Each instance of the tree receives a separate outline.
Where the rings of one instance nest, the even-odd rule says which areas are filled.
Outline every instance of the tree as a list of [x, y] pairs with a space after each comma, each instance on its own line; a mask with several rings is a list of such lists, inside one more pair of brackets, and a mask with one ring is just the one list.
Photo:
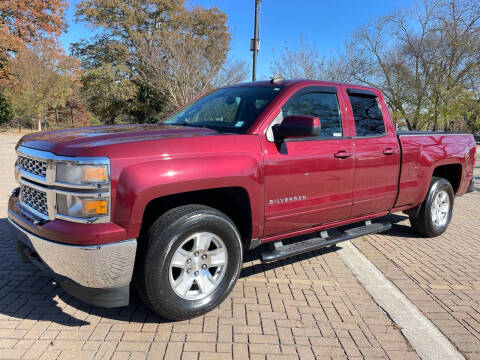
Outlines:
[[[476, 90], [466, 90], [462, 91], [461, 95], [461, 99], [458, 104], [457, 110], [458, 118], [463, 121], [463, 126], [460, 127], [462, 130], [466, 128], [473, 134], [477, 134], [480, 130], [480, 93], [477, 86]], [[454, 123], [453, 127], [457, 129]]]
[[68, 56], [60, 49], [55, 41], [45, 39], [34, 42], [31, 47], [20, 48], [15, 57], [8, 60], [13, 79], [6, 88], [5, 95], [14, 110], [16, 119], [21, 123], [25, 124], [35, 119], [40, 131], [42, 127], [42, 121], [46, 124], [46, 114], [47, 110], [64, 106], [67, 98], [78, 84], [78, 68], [79, 64], [77, 60]]
[[[92, 111], [103, 121], [111, 123], [120, 115], [125, 114], [133, 116], [140, 121], [150, 121], [157, 113], [184, 103], [218, 81], [226, 60], [230, 38], [226, 24], [226, 15], [216, 8], [207, 9], [200, 7], [185, 9], [184, 1], [164, 0], [83, 0], [78, 5], [76, 14], [77, 20], [86, 22], [97, 29], [97, 36], [74, 44], [72, 48], [74, 54], [83, 61], [81, 66], [85, 69], [83, 82], [85, 95]], [[106, 83], [113, 79], [127, 90], [122, 93], [118, 91], [116, 85]], [[99, 86], [107, 91], [102, 93], [89, 86]]]
[[480, 0], [417, 0], [411, 8], [403, 9], [390, 15], [374, 19], [354, 32], [347, 42], [344, 49], [338, 56], [326, 59], [314, 48], [301, 40], [299, 50], [286, 49], [279, 61], [274, 62], [272, 69], [288, 77], [298, 77], [319, 78], [364, 84], [376, 87], [382, 91], [391, 110], [394, 122], [404, 121], [409, 129], [451, 129], [463, 123], [467, 127], [464, 117], [466, 113], [461, 111], [462, 104], [475, 104], [470, 99], [479, 93], [480, 63]]
[[272, 62], [270, 67], [272, 74], [278, 74], [286, 79], [312, 79], [334, 81], [348, 82], [352, 80], [350, 75], [345, 69], [344, 58], [341, 56], [334, 56], [328, 57], [321, 54], [314, 44], [309, 43], [301, 36], [299, 40], [299, 46], [297, 49], [286, 46], [280, 57]]
[[438, 128], [441, 120], [448, 129], [448, 121], [445, 115], [449, 112], [443, 111], [442, 117], [442, 108], [455, 107], [461, 89], [465, 88], [467, 82], [479, 72], [480, 32], [480, 2], [476, 0], [421, 0], [413, 8], [400, 11], [390, 16], [379, 18], [355, 32], [347, 46], [349, 72], [356, 81], [378, 87], [382, 90], [390, 107], [396, 115], [404, 118], [410, 129], [420, 129], [426, 127]]
[[218, 88], [224, 86], [233, 85], [242, 82], [246, 80], [250, 71], [246, 62], [244, 61], [236, 61], [227, 59], [220, 70], [213, 79], [211, 85], [212, 88]]
[[9, 74], [8, 61], [9, 54], [17, 52], [25, 46], [42, 37], [58, 36], [65, 27], [64, 18], [64, 14], [66, 3], [64, 0], [30, 0], [26, 1], [10, 0], [2, 0], [0, 3], [0, 80], [6, 81]]
[[145, 41], [137, 45], [136, 59], [140, 81], [153, 91], [159, 99], [163, 100], [165, 111], [169, 112], [185, 104], [198, 95], [211, 90], [216, 86], [225, 86], [245, 79], [247, 72], [244, 64], [240, 62], [225, 64], [226, 49], [219, 49], [213, 52], [210, 44], [201, 44], [203, 35], [199, 36], [190, 29], [180, 29], [174, 32], [158, 36], [155, 40]]
[[0, 125], [2, 125], [10, 121], [13, 116], [13, 110], [11, 106], [4, 97], [0, 95]]
[[81, 92], [81, 86], [75, 86], [70, 94], [66, 99], [65, 106], [60, 109], [63, 112], [65, 121], [69, 127], [82, 126], [86, 126], [90, 125], [90, 120], [92, 116], [90, 112], [86, 108]]
[[84, 72], [82, 77], [83, 95], [86, 100], [87, 107], [102, 120], [105, 124], [114, 124], [115, 120], [119, 115], [132, 112], [135, 107], [136, 97], [138, 93], [138, 86], [127, 78], [123, 76], [123, 72], [128, 72], [123, 66], [116, 66], [107, 63], [95, 69], [90, 69]]
[[287, 46], [285, 48], [279, 59], [275, 59], [271, 65], [271, 70], [273, 74], [277, 73], [285, 79], [317, 79], [322, 80], [326, 79], [326, 74], [327, 70], [325, 64], [326, 60], [325, 56], [321, 56], [315, 46], [306, 42], [303, 37], [300, 37], [298, 49], [293, 49]]

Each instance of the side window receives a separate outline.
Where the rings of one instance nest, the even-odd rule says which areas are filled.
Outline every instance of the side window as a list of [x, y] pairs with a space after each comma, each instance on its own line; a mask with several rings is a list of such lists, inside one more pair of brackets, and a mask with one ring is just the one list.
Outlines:
[[342, 137], [342, 125], [338, 101], [336, 94], [332, 93], [311, 92], [300, 96], [286, 103], [282, 108], [283, 118], [294, 115], [304, 115], [318, 117], [321, 122], [321, 137]]
[[376, 97], [352, 94], [349, 95], [349, 96], [353, 112], [357, 136], [372, 136], [385, 134], [385, 127], [383, 117]]

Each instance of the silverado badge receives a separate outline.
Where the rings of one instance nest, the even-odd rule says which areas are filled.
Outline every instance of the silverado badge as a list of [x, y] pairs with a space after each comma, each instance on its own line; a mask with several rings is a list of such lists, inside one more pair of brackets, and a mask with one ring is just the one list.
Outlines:
[[298, 195], [300, 196], [295, 196], [282, 198], [278, 199], [273, 199], [269, 200], [269, 205], [286, 203], [304, 200], [306, 200], [306, 195]]

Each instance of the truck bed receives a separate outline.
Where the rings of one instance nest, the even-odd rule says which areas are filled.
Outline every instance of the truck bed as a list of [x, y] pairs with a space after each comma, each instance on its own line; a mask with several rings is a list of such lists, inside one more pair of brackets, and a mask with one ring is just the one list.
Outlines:
[[398, 196], [394, 208], [405, 207], [412, 207], [420, 204], [427, 194], [432, 176], [439, 176], [446, 177], [451, 183], [456, 195], [463, 195], [468, 189], [473, 173], [473, 159], [475, 155], [475, 143], [472, 135], [464, 133], [416, 131], [398, 131], [397, 133], [402, 153]]

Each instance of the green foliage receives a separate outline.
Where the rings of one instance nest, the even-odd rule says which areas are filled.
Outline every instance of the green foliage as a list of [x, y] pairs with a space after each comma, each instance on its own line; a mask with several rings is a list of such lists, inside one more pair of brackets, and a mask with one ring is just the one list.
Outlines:
[[0, 125], [2, 125], [8, 122], [12, 119], [13, 115], [13, 109], [10, 103], [8, 103], [6, 99], [2, 96], [0, 94]]
[[100, 120], [95, 116], [92, 116], [90, 119], [90, 126], [97, 126], [102, 124]]
[[136, 105], [135, 100], [138, 90], [137, 84], [122, 76], [122, 66], [115, 66], [111, 64], [104, 64], [97, 68], [85, 70], [82, 76], [83, 93], [87, 103], [88, 108], [97, 116], [99, 120], [107, 124], [113, 124], [117, 115], [132, 112]]
[[480, 130], [480, 94], [470, 90], [462, 92], [461, 100], [459, 106], [461, 108], [460, 113], [461, 118], [463, 119], [467, 128], [473, 134], [477, 134]]

